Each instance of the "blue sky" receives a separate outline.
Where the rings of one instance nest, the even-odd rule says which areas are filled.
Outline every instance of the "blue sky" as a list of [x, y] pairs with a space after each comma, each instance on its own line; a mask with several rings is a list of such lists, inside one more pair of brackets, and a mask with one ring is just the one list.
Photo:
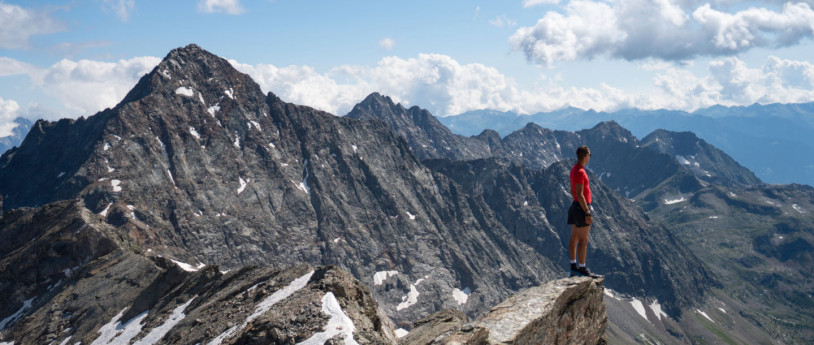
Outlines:
[[238, 69], [251, 75], [262, 87], [288, 101], [313, 106], [342, 116], [372, 91], [381, 92], [406, 105], [418, 105], [440, 116], [487, 108], [524, 113], [555, 110], [566, 106], [609, 111], [632, 107], [690, 110], [713, 105], [747, 105], [755, 103], [793, 103], [814, 101], [814, 9], [814, 0], [797, 1], [681, 0], [634, 0], [376, 1], [212, 0], [184, 1], [108, 0], [74, 1], [0, 1], [0, 136], [7, 135], [16, 116], [51, 119], [85, 116], [115, 105], [143, 74], [149, 72], [171, 49], [193, 43], [229, 60]]

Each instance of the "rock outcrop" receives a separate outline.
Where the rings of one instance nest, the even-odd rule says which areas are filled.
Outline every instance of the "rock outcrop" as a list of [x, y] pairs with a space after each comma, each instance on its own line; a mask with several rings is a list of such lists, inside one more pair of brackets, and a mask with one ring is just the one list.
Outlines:
[[[424, 345], [457, 344], [476, 345], [519, 344], [606, 344], [605, 331], [607, 324], [607, 317], [603, 300], [603, 279], [594, 280], [589, 278], [566, 278], [521, 291], [494, 307], [482, 317], [470, 323], [463, 324], [464, 320], [449, 311], [443, 311], [425, 319], [425, 323], [415, 329], [400, 341], [399, 345]], [[458, 330], [450, 330], [457, 326]]]

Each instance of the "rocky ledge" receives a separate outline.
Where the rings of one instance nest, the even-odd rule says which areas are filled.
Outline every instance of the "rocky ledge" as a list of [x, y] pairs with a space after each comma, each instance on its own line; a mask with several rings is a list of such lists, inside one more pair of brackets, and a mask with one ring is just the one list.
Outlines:
[[607, 317], [603, 300], [603, 279], [594, 280], [589, 278], [580, 277], [555, 280], [544, 285], [523, 290], [494, 307], [485, 315], [473, 322], [467, 323], [464, 315], [448, 310], [438, 312], [418, 322], [416, 328], [399, 342], [400, 345], [416, 345], [465, 344], [470, 345], [503, 344], [606, 344], [605, 330], [607, 326]]

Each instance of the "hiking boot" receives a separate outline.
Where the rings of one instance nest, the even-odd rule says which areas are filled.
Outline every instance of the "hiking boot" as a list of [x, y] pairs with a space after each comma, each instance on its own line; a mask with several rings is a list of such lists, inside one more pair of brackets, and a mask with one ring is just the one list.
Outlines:
[[577, 271], [576, 270], [577, 275], [597, 279], [602, 277], [601, 275], [595, 274], [590, 272], [587, 267], [579, 267]]
[[576, 264], [571, 264], [570, 271], [570, 277], [574, 277], [574, 276], [578, 275], [578, 268]]

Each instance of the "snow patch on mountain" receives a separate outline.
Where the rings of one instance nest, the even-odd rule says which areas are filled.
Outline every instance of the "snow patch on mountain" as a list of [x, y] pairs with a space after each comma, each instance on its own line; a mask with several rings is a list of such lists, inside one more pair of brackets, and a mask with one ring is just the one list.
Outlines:
[[390, 277], [398, 274], [398, 272], [396, 271], [380, 271], [375, 273], [373, 277], [374, 281], [374, 285], [382, 285], [385, 280]]
[[455, 288], [452, 293], [453, 299], [455, 299], [458, 304], [458, 305], [462, 305], [466, 303], [470, 294], [471, 294], [471, 289], [467, 287], [462, 290]]
[[330, 316], [328, 323], [323, 328], [323, 332], [317, 333], [308, 339], [296, 345], [320, 345], [340, 334], [344, 334], [344, 345], [358, 345], [353, 336], [355, 329], [353, 322], [344, 312], [332, 292], [328, 292], [321, 300], [322, 304], [322, 312]]
[[194, 96], [194, 90], [190, 89], [192, 88], [184, 87], [183, 86], [178, 88], [175, 91], [176, 94], [188, 97], [190, 97]]

